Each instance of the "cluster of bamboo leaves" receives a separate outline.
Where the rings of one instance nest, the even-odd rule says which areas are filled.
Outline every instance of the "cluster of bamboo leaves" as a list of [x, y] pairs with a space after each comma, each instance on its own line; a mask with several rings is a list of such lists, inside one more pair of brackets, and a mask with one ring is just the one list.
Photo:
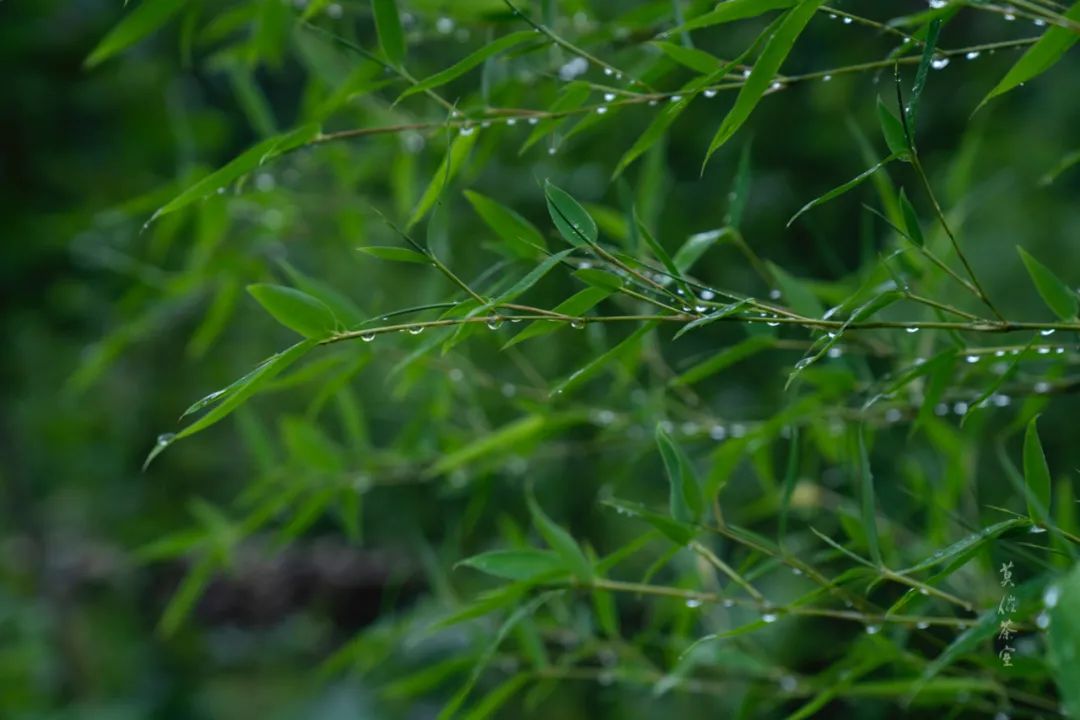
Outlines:
[[[1080, 712], [1078, 535], [1067, 468], [1050, 467], [1039, 439], [1038, 414], [1070, 388], [1079, 297], [1048, 261], [1018, 247], [1019, 259], [1051, 319], [1017, 320], [1005, 298], [992, 296], [968, 258], [974, 250], [936, 190], [918, 147], [923, 91], [945, 65], [996, 51], [1020, 54], [973, 112], [992, 113], [997, 99], [1050, 70], [1080, 37], [1080, 6], [1037, 0], [1006, 5], [944, 0], [884, 19], [874, 2], [829, 6], [824, 0], [738, 0], [614, 5], [607, 21], [583, 24], [584, 3], [464, 2], [453, 14], [471, 33], [451, 63], [433, 68], [427, 49], [451, 22], [417, 1], [199, 4], [193, 0], [144, 0], [131, 8], [86, 61], [98, 66], [175, 19], [187, 52], [203, 47], [235, 83], [261, 140], [225, 164], [151, 197], [145, 235], [190, 238], [190, 268], [252, 256], [268, 267], [256, 283], [233, 270], [203, 289], [211, 298], [189, 347], [199, 357], [244, 319], [243, 289], [294, 341], [185, 410], [179, 430], [161, 435], [146, 464], [176, 442], [233, 418], [259, 476], [231, 509], [194, 502], [196, 527], [148, 545], [144, 558], [191, 557], [191, 569], [162, 616], [163, 631], [177, 631], [215, 573], [227, 572], [235, 547], [251, 536], [272, 533], [292, 543], [329, 516], [352, 541], [362, 542], [364, 509], [384, 514], [397, 487], [436, 487], [475, 552], [441, 558], [453, 569], [431, 569], [432, 602], [361, 633], [326, 663], [326, 672], [367, 671], [411, 643], [458, 642], [454, 651], [384, 684], [387, 698], [425, 697], [450, 687], [440, 716], [485, 717], [512, 701], [539, 707], [567, 684], [613, 685], [658, 700], [674, 691], [708, 696], [754, 715], [807, 717], [838, 700], [1030, 717]], [[866, 79], [878, 127], [856, 129], [865, 171], [808, 201], [785, 224], [795, 228], [822, 205], [872, 184], [874, 201], [865, 209], [885, 240], [861, 270], [837, 281], [811, 280], [764, 258], [742, 230], [754, 169], [749, 131], [760, 103], [786, 103], [789, 88], [848, 76]], [[390, 193], [370, 193], [331, 250], [355, 264], [351, 287], [336, 286], [252, 245], [229, 252], [229, 208], [279, 164], [300, 175], [336, 166], [348, 183], [352, 157], [377, 152]], [[728, 144], [739, 144], [721, 227], [673, 244], [651, 198], [659, 151], [693, 104], [714, 103], [712, 138], [700, 151], [701, 174]], [[613, 188], [619, 207], [581, 200], [573, 167], [482, 192], [468, 182], [502, 153], [556, 155], [580, 136], [605, 144], [605, 127], [638, 110], [648, 118], [639, 135], [590, 178]], [[878, 438], [903, 429], [912, 443], [922, 437], [942, 468], [963, 466], [965, 435], [980, 437], [1006, 412], [997, 440], [1002, 507], [962, 508], [963, 471], [941, 484], [875, 448]], [[295, 45], [313, 76], [295, 125], [281, 130], [250, 69], [277, 41]], [[738, 364], [782, 354], [765, 379], [782, 400], [768, 416], [735, 420], [708, 400], [708, 388]], [[793, 68], [788, 55], [829, 21], [871, 34], [889, 49], [848, 67]], [[1020, 671], [1002, 665], [997, 559], [1006, 545], [1026, 570], [1016, 587]], [[426, 396], [425, 417], [401, 420], [401, 437], [374, 425], [354, 387], [394, 383], [397, 397]], [[582, 485], [610, 532], [583, 537], [547, 505], [559, 503], [558, 482]], [[816, 633], [827, 626], [835, 644], [812, 670], [791, 669], [775, 633]], [[959, 47], [948, 44], [951, 28], [983, 17], [1030, 26], [1029, 35]], [[283, 417], [276, 439], [248, 400], [287, 392], [304, 397], [304, 412]], [[731, 287], [705, 274], [703, 258], [729, 248], [751, 282]], [[416, 303], [377, 310], [355, 298], [382, 284], [418, 287]], [[604, 457], [614, 480], [584, 476], [559, 459], [579, 444]], [[131, 339], [132, 329], [105, 342], [73, 381], [87, 384]], [[662, 358], [684, 338], [719, 338], [676, 370]], [[456, 212], [473, 212], [488, 233], [485, 239], [453, 237]], [[917, 513], [900, 513], [898, 488], [880, 486], [907, 473]], [[693, 39], [729, 27], [741, 29], [714, 55]], [[542, 347], [553, 342], [579, 347], [570, 366], [549, 360]], [[193, 289], [182, 281], [166, 290], [167, 305], [187, 302]], [[548, 211], [540, 221], [517, 209], [523, 196]], [[499, 500], [513, 507], [495, 524], [481, 518]], [[821, 479], [836, 468], [853, 482], [844, 488]], [[416, 155], [438, 149], [425, 178]], [[1072, 153], [1049, 176], [1050, 182], [1080, 157]], [[326, 204], [355, 202], [347, 192]]]

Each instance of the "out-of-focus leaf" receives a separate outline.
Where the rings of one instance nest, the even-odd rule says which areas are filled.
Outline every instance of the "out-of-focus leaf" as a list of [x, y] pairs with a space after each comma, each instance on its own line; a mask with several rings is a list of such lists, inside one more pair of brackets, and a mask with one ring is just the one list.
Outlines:
[[1080, 564], [1077, 564], [1065, 577], [1046, 589], [1042, 598], [1051, 618], [1045, 634], [1048, 647], [1048, 661], [1061, 694], [1064, 706], [1069, 717], [1080, 717], [1080, 614], [1076, 610], [1080, 605]]
[[480, 132], [474, 129], [467, 133], [458, 133], [453, 139], [447, 152], [413, 211], [407, 224], [409, 229], [423, 218], [439, 198], [442, 192], [458, 173], [463, 163], [470, 153]]
[[800, 0], [727, 0], [718, 4], [715, 9], [690, 20], [671, 31], [672, 35], [686, 31], [743, 19], [753, 18], [770, 11], [789, 8], [797, 4]]
[[459, 77], [482, 63], [490, 57], [529, 40], [535, 39], [537, 35], [531, 31], [519, 31], [499, 38], [485, 45], [481, 48], [448, 68], [424, 79], [407, 89], [399, 96], [398, 101], [417, 93], [441, 86]]
[[187, 0], [142, 0], [139, 4], [104, 37], [84, 61], [86, 67], [94, 67], [139, 41], [162, 26], [186, 4]]
[[554, 552], [530, 549], [490, 551], [462, 560], [461, 564], [500, 578], [515, 580], [532, 580], [536, 577], [569, 571], [568, 567], [561, 557]]
[[508, 208], [485, 196], [467, 189], [464, 194], [474, 209], [487, 225], [519, 255], [523, 257], [535, 257], [538, 248], [546, 249], [546, 243], [543, 235], [534, 225], [512, 209]]
[[395, 0], [372, 0], [372, 7], [379, 43], [388, 59], [395, 65], [400, 65], [405, 58], [405, 39], [397, 6]]
[[1051, 498], [1051, 476], [1039, 436], [1037, 426], [1038, 415], [1029, 421], [1025, 433], [1023, 449], [1023, 467], [1029, 517], [1034, 524], [1044, 526], [1047, 520]]
[[363, 246], [356, 249], [360, 252], [380, 259], [399, 262], [403, 262], [426, 265], [430, 265], [432, 260], [424, 254], [408, 248], [392, 246]]
[[682, 523], [692, 523], [699, 521], [704, 505], [700, 484], [690, 463], [683, 452], [663, 429], [662, 424], [657, 424], [655, 436], [669, 482], [669, 506], [672, 517]]
[[583, 582], [591, 583], [593, 576], [592, 565], [578, 544], [566, 530], [555, 523], [547, 516], [530, 493], [527, 498], [528, 506], [534, 525], [546, 542], [555, 552], [559, 556], [566, 567]]

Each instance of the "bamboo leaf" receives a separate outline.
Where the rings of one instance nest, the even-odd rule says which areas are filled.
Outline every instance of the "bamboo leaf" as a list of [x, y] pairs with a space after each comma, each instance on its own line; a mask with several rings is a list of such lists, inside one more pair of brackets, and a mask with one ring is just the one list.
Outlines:
[[520, 31], [499, 38], [489, 43], [448, 68], [424, 79], [407, 89], [398, 97], [397, 102], [414, 94], [438, 87], [450, 82], [476, 67], [492, 56], [537, 37], [533, 31]]
[[139, 41], [161, 27], [183, 8], [188, 0], [142, 0], [137, 7], [123, 18], [98, 44], [84, 61], [84, 67], [91, 68], [96, 66]]
[[397, 262], [402, 262], [425, 265], [430, 265], [432, 261], [428, 256], [418, 251], [407, 248], [392, 246], [362, 246], [357, 248], [358, 251], [365, 254], [379, 259]]
[[894, 153], [862, 173], [843, 184], [810, 201], [797, 211], [787, 222], [785, 226], [790, 227], [799, 217], [808, 211], [837, 197], [849, 191], [859, 185], [893, 160], [898, 158]]
[[[749, 77], [741, 88], [732, 108], [722, 122], [708, 148], [703, 166], [720, 147], [729, 140], [746, 121], [769, 87], [797, 39], [817, 9], [823, 4], [825, 0], [801, 0], [783, 19], [769, 38]], [[758, 8], [769, 3], [756, 2]]]
[[527, 498], [529, 509], [534, 525], [545, 541], [562, 560], [566, 567], [583, 582], [592, 583], [593, 573], [592, 566], [578, 544], [567, 531], [553, 522], [544, 512], [530, 492]]
[[535, 257], [537, 248], [546, 249], [546, 243], [543, 234], [530, 222], [512, 209], [508, 208], [485, 196], [467, 189], [464, 194], [476, 212], [487, 225], [519, 255], [525, 257]]
[[580, 369], [576, 371], [557, 384], [551, 392], [552, 396], [568, 393], [598, 375], [606, 366], [635, 349], [647, 333], [655, 329], [655, 321], [645, 323], [629, 336], [607, 351], [595, 358]]
[[1048, 650], [1048, 661], [1069, 717], [1080, 717], [1080, 620], [1080, 615], [1075, 611], [1080, 605], [1080, 565], [1074, 565], [1073, 569], [1061, 580], [1047, 588], [1042, 597], [1050, 615], [1050, 622], [1045, 634]]
[[482, 553], [460, 561], [459, 565], [464, 565], [499, 578], [522, 581], [532, 580], [538, 577], [568, 571], [568, 565], [555, 552], [532, 549], [519, 549], [515, 550], [499, 550]]
[[547, 180], [545, 184], [545, 193], [549, 214], [558, 231], [568, 243], [575, 247], [581, 247], [596, 243], [598, 239], [598, 229], [596, 223], [586, 210], [570, 195]]
[[406, 47], [404, 35], [398, 10], [395, 0], [372, 0], [372, 7], [379, 43], [388, 59], [395, 65], [399, 65], [404, 61]]
[[1039, 436], [1037, 426], [1038, 415], [1029, 420], [1025, 433], [1023, 451], [1023, 467], [1026, 490], [1028, 513], [1032, 523], [1039, 526], [1046, 526], [1051, 500], [1051, 476]]
[[669, 506], [672, 517], [677, 521], [683, 523], [693, 523], [699, 521], [704, 505], [700, 484], [689, 461], [681, 450], [663, 429], [662, 424], [658, 424], [655, 431], [655, 437], [669, 482]]
[[[998, 83], [981, 101], [976, 111], [992, 99], [1009, 91], [1045, 72], [1060, 60], [1064, 55], [1080, 38], [1074, 29], [1052, 25], [1047, 29], [1039, 40], [1027, 50]], [[1063, 16], [1074, 22], [1080, 21], [1080, 2], [1075, 2]]]
[[333, 313], [327, 305], [313, 296], [290, 287], [268, 284], [255, 284], [247, 286], [248, 293], [271, 315], [281, 324], [308, 338], [324, 338], [331, 334], [337, 326], [337, 321]]
[[1063, 282], [1047, 267], [1019, 246], [1018, 251], [1030, 277], [1040, 296], [1049, 309], [1061, 319], [1067, 321], [1076, 318], [1078, 313], [1078, 295]]
[[[589, 287], [577, 293], [553, 308], [553, 312], [572, 317], [582, 316], [597, 304], [612, 294], [612, 290], [602, 287]], [[566, 326], [566, 322], [560, 321], [536, 320], [527, 326], [504, 345], [504, 350], [525, 340], [549, 333]]]
[[877, 566], [882, 566], [882, 559], [876, 519], [876, 500], [873, 477], [871, 470], [865, 442], [865, 431], [860, 424], [857, 435], [859, 472], [861, 480], [861, 498], [862, 522], [866, 535], [870, 557]]
[[895, 158], [906, 158], [910, 153], [906, 134], [900, 120], [893, 114], [879, 97], [876, 106], [877, 114], [882, 134], [890, 151]]
[[907, 233], [907, 237], [914, 243], [920, 247], [924, 246], [925, 241], [920, 222], [917, 213], [911, 204], [906, 195], [902, 187], [899, 194], [899, 204]]
[[697, 17], [677, 27], [669, 33], [673, 35], [691, 30], [744, 19], [753, 18], [770, 11], [791, 8], [800, 0], [726, 0], [717, 5], [715, 9]]
[[479, 132], [474, 129], [467, 134], [459, 132], [452, 140], [446, 154], [442, 160], [425, 191], [418, 202], [407, 224], [407, 228], [410, 228], [423, 218], [436, 202], [445, 188], [457, 174], [471, 150], [477, 139]]

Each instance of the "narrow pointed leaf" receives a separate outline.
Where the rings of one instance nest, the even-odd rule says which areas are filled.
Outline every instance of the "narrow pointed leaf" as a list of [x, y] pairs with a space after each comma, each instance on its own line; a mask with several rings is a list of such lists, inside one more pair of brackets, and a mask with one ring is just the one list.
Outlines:
[[566, 563], [555, 552], [532, 549], [490, 551], [462, 560], [459, 564], [467, 566], [496, 577], [513, 580], [531, 580], [538, 577], [568, 571]]
[[564, 239], [574, 247], [581, 247], [596, 243], [598, 238], [598, 229], [596, 223], [586, 210], [572, 196], [548, 181], [545, 185], [545, 195], [550, 216], [557, 229]]
[[423, 218], [436, 202], [445, 188], [455, 177], [469, 154], [479, 135], [479, 131], [474, 129], [471, 133], [467, 134], [458, 133], [451, 142], [447, 152], [414, 210], [407, 224], [407, 228], [410, 228]]
[[661, 424], [657, 424], [655, 436], [669, 482], [669, 507], [672, 517], [677, 521], [684, 523], [691, 523], [699, 520], [703, 509], [704, 502], [702, 498], [700, 484], [689, 461], [681, 450], [663, 429]]
[[824, 4], [824, 0], [801, 0], [783, 19], [769, 38], [750, 75], [740, 90], [732, 108], [722, 122], [711, 142], [706, 154], [705, 163], [744, 124], [771, 84], [798, 37], [819, 7]]
[[756, 17], [770, 11], [789, 8], [797, 4], [798, 0], [726, 0], [717, 5], [715, 9], [692, 19], [671, 31], [672, 35], [686, 31], [744, 19]]
[[134, 44], [162, 26], [186, 4], [187, 0], [141, 0], [137, 7], [124, 17], [98, 44], [83, 63], [89, 68], [97, 65]]
[[407, 248], [392, 246], [362, 246], [357, 248], [358, 251], [365, 254], [379, 259], [391, 261], [426, 265], [430, 265], [432, 261], [429, 257], [417, 251]]
[[400, 65], [404, 59], [405, 53], [405, 39], [397, 6], [395, 0], [372, 0], [372, 7], [379, 43], [388, 59], [395, 65]]
[[872, 167], [843, 184], [810, 201], [801, 208], [787, 221], [788, 228], [804, 213], [849, 191], [869, 178], [892, 161], [898, 157], [894, 154], [887, 157]]
[[322, 338], [328, 336], [335, 330], [337, 323], [335, 316], [327, 305], [313, 296], [290, 287], [268, 284], [254, 284], [247, 287], [248, 293], [271, 315], [281, 324], [308, 338]]
[[1025, 433], [1023, 449], [1023, 471], [1027, 495], [1028, 514], [1033, 523], [1044, 526], [1047, 520], [1051, 498], [1051, 476], [1039, 436], [1037, 426], [1038, 415], [1029, 421]]
[[1076, 293], [1063, 282], [1047, 267], [1022, 248], [1018, 247], [1018, 251], [1030, 277], [1040, 296], [1049, 309], [1062, 320], [1071, 320], [1077, 317], [1078, 311], [1078, 298]]
[[899, 194], [899, 204], [907, 233], [907, 237], [914, 243], [920, 247], [924, 246], [925, 241], [920, 222], [917, 213], [911, 204], [906, 195], [902, 187]]
[[424, 79], [407, 89], [399, 96], [398, 101], [414, 94], [438, 87], [450, 82], [483, 63], [486, 59], [515, 46], [536, 38], [536, 34], [531, 31], [519, 31], [499, 38], [489, 43], [448, 68]]
[[876, 106], [878, 119], [882, 134], [890, 151], [894, 157], [906, 157], [910, 151], [905, 133], [901, 121], [893, 114], [879, 97]]
[[485, 196], [467, 189], [464, 194], [476, 212], [491, 229], [520, 255], [524, 257], [535, 257], [537, 247], [546, 249], [546, 243], [543, 234], [530, 222], [512, 209], [508, 208]]
[[562, 560], [566, 567], [582, 581], [589, 584], [592, 580], [593, 572], [591, 564], [578, 544], [567, 531], [553, 522], [544, 512], [530, 493], [527, 499], [529, 509], [534, 525], [545, 541]]

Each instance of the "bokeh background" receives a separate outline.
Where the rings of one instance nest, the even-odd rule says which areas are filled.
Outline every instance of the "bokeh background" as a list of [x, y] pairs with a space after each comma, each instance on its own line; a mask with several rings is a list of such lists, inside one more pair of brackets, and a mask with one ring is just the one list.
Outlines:
[[[392, 375], [410, 346], [388, 342], [353, 381], [355, 407], [331, 412], [337, 450], [320, 451], [308, 402], [321, 388], [300, 380], [140, 469], [147, 452], [192, 401], [225, 384], [292, 340], [242, 290], [246, 283], [286, 278], [290, 268], [339, 289], [366, 315], [442, 299], [445, 282], [357, 257], [355, 246], [396, 242], [374, 211], [405, 219], [442, 156], [443, 135], [404, 133], [293, 153], [231, 191], [141, 230], [153, 211], [199, 173], [223, 163], [262, 137], [317, 117], [330, 129], [440, 118], [441, 109], [418, 98], [391, 109], [400, 85], [335, 101], [334, 89], [378, 83], [382, 69], [295, 22], [301, 8], [271, 0], [209, 4], [96, 68], [82, 65], [90, 50], [123, 15], [122, 3], [103, 0], [8, 0], [0, 5], [0, 66], [6, 71], [0, 111], [0, 337], [0, 488], [0, 716], [15, 718], [431, 717], [454, 687], [443, 685], [404, 701], [374, 689], [468, 645], [414, 649], [401, 629], [435, 617], [448, 598], [467, 597], [474, 588], [449, 569], [457, 559], [490, 546], [522, 514], [521, 482], [531, 476], [552, 514], [608, 550], [635, 533], [594, 507], [600, 486], [615, 483], [621, 493], [661, 501], [664, 493], [646, 478], [658, 461], [623, 462], [647, 444], [624, 427], [617, 438], [583, 429], [492, 467], [425, 485], [410, 467], [511, 418], [505, 396], [537, 382], [486, 339]], [[463, 276], [476, 277], [494, 262], [493, 239], [459, 192], [470, 187], [516, 209], [549, 233], [540, 182], [549, 176], [587, 202], [618, 209], [627, 191], [672, 248], [690, 234], [720, 227], [739, 152], [752, 138], [753, 182], [742, 231], [760, 255], [800, 275], [829, 282], [853, 271], [877, 251], [861, 202], [874, 202], [871, 186], [815, 211], [788, 231], [783, 224], [801, 204], [866, 168], [852, 124], [879, 146], [872, 99], [891, 92], [891, 77], [870, 72], [793, 86], [762, 103], [749, 125], [698, 175], [724, 99], [694, 103], [668, 140], [632, 167], [624, 189], [609, 181], [611, 168], [651, 117], [643, 107], [559, 143], [516, 152], [528, 129], [492, 128], [446, 201], [444, 226], [426, 232]], [[1018, 55], [1012, 50], [953, 64], [930, 77], [919, 145], [990, 294], [1016, 316], [1045, 316], [1012, 246], [1021, 244], [1077, 284], [1080, 172], [1066, 173], [1047, 187], [1037, 181], [1080, 143], [1076, 56], [972, 118], [974, 106]], [[258, 533], [233, 549], [229, 571], [218, 574], [171, 635], [161, 631], [162, 613], [192, 561], [185, 556], [147, 561], [139, 548], [205, 526], [275, 468], [354, 473], [364, 503], [336, 500], [290, 534]], [[409, 67], [423, 77], [460, 58], [489, 34], [521, 29], [498, 2], [401, 2], [411, 14]], [[561, 28], [613, 58], [638, 63], [637, 40], [672, 24], [669, 3], [566, 2], [551, 3]], [[754, 420], [785, 406], [783, 378], [794, 357], [780, 354], [735, 367], [702, 390], [705, 417]], [[891, 40], [823, 18], [814, 21], [786, 67], [813, 70], [882, 58]], [[558, 91], [558, 58], [533, 55], [485, 69], [483, 84], [502, 106], [543, 107]], [[690, 698], [654, 708], [604, 688], [574, 686], [542, 704], [547, 717], [661, 717], [651, 712], [707, 712]], [[943, 470], [978, 488], [964, 503], [1016, 502], [981, 439], [1010, 417], [976, 422]], [[1052, 466], [1064, 475], [1078, 462], [1071, 397], [1065, 393], [1047, 405], [1041, 427]], [[549, 379], [565, 374], [606, 345], [591, 334], [532, 347], [528, 359]], [[376, 43], [368, 3], [345, 0], [327, 5], [311, 21], [374, 50]], [[971, 12], [947, 27], [950, 47], [1022, 36], [1034, 28]], [[754, 278], [736, 251], [709, 256], [698, 272], [717, 285], [752, 291]], [[747, 45], [760, 24], [696, 34], [698, 45], [724, 57]], [[726, 329], [680, 344], [667, 357], [678, 368], [737, 338], [738, 330]], [[663, 406], [655, 387], [618, 410], [649, 429]], [[925, 8], [921, 2], [840, 3], [881, 20]], [[448, 87], [447, 96], [475, 106], [481, 81], [477, 72]], [[321, 664], [363, 630], [346, 672]], [[882, 442], [881, 456], [908, 457], [901, 430]], [[556, 303], [570, 286], [554, 280], [547, 296]], [[803, 638], [788, 637], [788, 654], [798, 659]]]

